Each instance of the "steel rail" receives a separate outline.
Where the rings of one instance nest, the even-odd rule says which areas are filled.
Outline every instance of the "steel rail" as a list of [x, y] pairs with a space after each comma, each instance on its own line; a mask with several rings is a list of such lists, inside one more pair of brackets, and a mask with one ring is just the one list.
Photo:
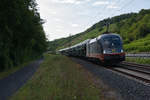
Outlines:
[[120, 73], [124, 75], [126, 75], [139, 80], [147, 83], [150, 83], [150, 66], [149, 65], [139, 64], [128, 62], [123, 62], [119, 64], [114, 67], [110, 67], [107, 69], [109, 69], [116, 72]]
[[124, 75], [126, 75], [136, 79], [140, 81], [142, 81], [146, 83], [150, 83], [150, 80], [137, 75], [136, 75], [122, 71], [118, 69], [112, 68], [110, 70], [120, 73]]

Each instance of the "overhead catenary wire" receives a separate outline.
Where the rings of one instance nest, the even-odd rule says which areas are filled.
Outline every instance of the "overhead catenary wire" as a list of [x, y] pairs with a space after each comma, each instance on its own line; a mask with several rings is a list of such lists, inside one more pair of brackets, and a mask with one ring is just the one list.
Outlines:
[[126, 8], [130, 6], [135, 0], [131, 0], [128, 2], [124, 4], [126, 5], [123, 5], [120, 9], [115, 11], [116, 12], [111, 13], [111, 15], [109, 15], [113, 17], [118, 11], [121, 11]]
[[135, 0], [132, 0], [130, 1], [122, 7], [119, 11], [120, 11], [127, 7], [131, 5]]
[[[98, 15], [102, 14], [103, 12], [103, 10], [104, 12], [107, 7], [107, 3], [106, 6], [105, 4], [99, 13], [98, 11]], [[95, 17], [94, 15], [92, 19], [97, 19], [97, 15]], [[92, 21], [89, 21], [87, 25], [90, 25], [88, 24]], [[108, 0], [109, 3], [108, 4], [111, 2], [109, 1]]]
[[[111, 12], [110, 16], [112, 17], [118, 12], [116, 11], [120, 11], [126, 8], [127, 7], [128, 7], [132, 4], [134, 0], [130, 0], [130, 1], [126, 3], [126, 4], [121, 7], [121, 9], [113, 11], [114, 12]], [[111, 23], [106, 23], [107, 27], [108, 28], [109, 28], [109, 24]], [[105, 30], [108, 32], [109, 29]], [[122, 0], [120, 0], [120, 1], [121, 1]], [[109, 17], [108, 16], [108, 18], [109, 18]]]
[[[106, 32], [104, 33], [109, 33], [109, 24], [110, 24], [108, 20], [109, 20], [109, 17], [106, 19], [108, 19], [105, 23], [106, 27]], [[116, 2], [111, 2], [108, 4], [113, 5], [117, 5], [115, 4], [120, 3], [121, 0], [116, 0]], [[107, 7], [108, 10], [108, 5], [104, 6]], [[111, 10], [109, 13], [111, 13], [113, 11]], [[105, 15], [104, 13], [103, 16]]]
[[[119, 4], [121, 0], [116, 0], [116, 2], [110, 2], [109, 5], [116, 5], [118, 2]], [[107, 4], [105, 7], [106, 11], [109, 9]], [[110, 13], [114, 10], [109, 10], [109, 14]], [[105, 15], [104, 13], [103, 16]], [[106, 10], [106, 8], [107, 8], [107, 9]]]
[[[108, 22], [106, 22], [106, 30], [107, 34], [109, 31], [109, 27], [110, 23]], [[116, 2], [112, 3], [111, 6], [119, 4], [121, 1], [122, 0], [116, 0]], [[112, 9], [110, 13], [114, 14]], [[108, 19], [112, 16], [111, 14], [109, 18], [108, 16]]]
[[[102, 16], [100, 17], [104, 19], [105, 16], [104, 11], [107, 11], [108, 8], [107, 8], [109, 4], [111, 4], [110, 0], [109, 2], [108, 0], [109, 3], [105, 5], [104, 6], [101, 10], [102, 11], [98, 12], [98, 15], [95, 16], [91, 19], [98, 19], [96, 18], [100, 16], [97, 16], [100, 15]], [[119, 4], [121, 0], [115, 0], [118, 2], [114, 2], [114, 4], [118, 3], [119, 1]], [[106, 21], [106, 26], [109, 27], [108, 23]], [[88, 26], [90, 22], [89, 20], [88, 24]], [[112, 12], [112, 11], [111, 10], [111, 12]], [[109, 18], [109, 17], [108, 16], [108, 18]]]
[[[116, 14], [117, 11], [120, 11], [132, 4], [133, 1], [136, 1], [134, 0], [130, 0], [130, 1], [124, 4], [121, 8], [122, 9], [117, 10], [113, 10], [109, 11], [110, 15], [109, 14], [110, 17]], [[110, 0], [109, 3], [105, 5], [101, 10], [99, 14], [98, 12], [98, 15], [102, 15], [101, 19], [102, 18], [104, 18], [105, 14], [101, 14], [105, 11], [108, 10], [107, 6], [108, 8], [108, 4], [111, 4]], [[121, 5], [123, 0], [115, 0], [117, 1], [112, 4], [114, 5], [118, 4]], [[98, 16], [97, 15], [92, 18], [94, 19], [95, 17], [95, 20]], [[108, 18], [109, 18], [109, 17], [108, 16]]]

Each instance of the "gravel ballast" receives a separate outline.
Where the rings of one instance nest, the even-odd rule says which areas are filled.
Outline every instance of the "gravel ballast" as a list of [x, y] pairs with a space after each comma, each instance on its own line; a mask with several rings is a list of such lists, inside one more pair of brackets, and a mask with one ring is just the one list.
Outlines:
[[150, 86], [145, 85], [140, 82], [134, 80], [118, 74], [106, 69], [107, 68], [100, 67], [100, 66], [87, 61], [75, 58], [72, 58], [72, 60], [81, 65], [86, 69], [89, 71], [95, 76], [99, 78], [106, 84], [117, 91], [121, 96], [124, 100], [150, 100]]

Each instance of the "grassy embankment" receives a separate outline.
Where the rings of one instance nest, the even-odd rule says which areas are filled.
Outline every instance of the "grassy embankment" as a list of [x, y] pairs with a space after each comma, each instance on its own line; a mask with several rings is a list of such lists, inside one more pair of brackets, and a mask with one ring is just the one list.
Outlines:
[[128, 44], [126, 44], [124, 45], [125, 51], [130, 51], [132, 53], [145, 52], [146, 52], [150, 51], [150, 35], [149, 35], [144, 38], [137, 40], [134, 41]]
[[[128, 51], [132, 51], [129, 53], [137, 53], [141, 52], [150, 51], [150, 35], [148, 35], [148, 36], [142, 39], [136, 40], [128, 44], [124, 45], [125, 50]], [[145, 59], [143, 58], [126, 58], [126, 61], [133, 62], [141, 64], [150, 64], [150, 59], [146, 58]]]
[[104, 94], [103, 96], [103, 91], [107, 92], [110, 90], [105, 88], [101, 88], [103, 89], [97, 88], [97, 86], [93, 83], [92, 79], [93, 79], [90, 73], [88, 72], [78, 64], [74, 63], [73, 61], [68, 58], [64, 56], [54, 55], [46, 55], [45, 57], [45, 61], [43, 62], [38, 70], [32, 78], [32, 79], [28, 81], [28, 83], [15, 94], [11, 99], [12, 100], [109, 100], [116, 100], [113, 98], [114, 97], [105, 99]]
[[140, 64], [150, 64], [150, 59], [148, 58], [149, 59], [139, 58], [126, 58], [126, 61], [130, 62], [134, 62]]

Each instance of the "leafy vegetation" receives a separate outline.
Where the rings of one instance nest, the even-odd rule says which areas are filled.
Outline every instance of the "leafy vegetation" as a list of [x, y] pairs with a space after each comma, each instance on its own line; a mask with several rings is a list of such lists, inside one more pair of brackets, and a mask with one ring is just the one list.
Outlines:
[[46, 55], [44, 62], [43, 62], [38, 70], [30, 81], [14, 95], [11, 99], [14, 100], [100, 100], [100, 99], [104, 100], [116, 100], [115, 97], [111, 97], [107, 96], [107, 99], [104, 96], [102, 91], [109, 92], [107, 91], [111, 91], [108, 88], [104, 90], [96, 87], [93, 83], [92, 80], [93, 78], [90, 76], [89, 75], [87, 71], [85, 73], [85, 69], [84, 69], [78, 64], [77, 64], [68, 58], [64, 56], [56, 55]]
[[134, 62], [140, 64], [150, 64], [150, 59], [148, 58], [128, 58], [130, 57], [126, 58], [126, 61], [130, 62]]
[[43, 24], [43, 20], [41, 19], [36, 7], [37, 5], [35, 1], [36, 0], [2, 0], [0, 4], [0, 49], [0, 71], [5, 70], [3, 69], [8, 69], [12, 67], [17, 66], [32, 59], [34, 59], [40, 56], [46, 49], [47, 44], [46, 43], [46, 39], [42, 25]]
[[145, 52], [150, 51], [150, 35], [149, 35], [144, 38], [139, 39], [129, 43], [130, 44], [126, 44], [124, 45], [125, 51], [130, 51], [132, 53]]
[[60, 39], [58, 39], [54, 41], [49, 42], [49, 50], [52, 51], [58, 50], [58, 49], [67, 47], [70, 45], [68, 44], [73, 45], [87, 39], [94, 38], [101, 34], [103, 34], [106, 30], [106, 23], [108, 23], [110, 24], [110, 28], [109, 31], [111, 32], [120, 34], [122, 36], [124, 43], [124, 47], [127, 53], [128, 52], [150, 52], [149, 42], [150, 26], [150, 11], [149, 9], [147, 10], [142, 9], [139, 13], [133, 13], [125, 14], [118, 16], [113, 17], [111, 18], [105, 19], [97, 23], [90, 28], [83, 32], [71, 37]]

